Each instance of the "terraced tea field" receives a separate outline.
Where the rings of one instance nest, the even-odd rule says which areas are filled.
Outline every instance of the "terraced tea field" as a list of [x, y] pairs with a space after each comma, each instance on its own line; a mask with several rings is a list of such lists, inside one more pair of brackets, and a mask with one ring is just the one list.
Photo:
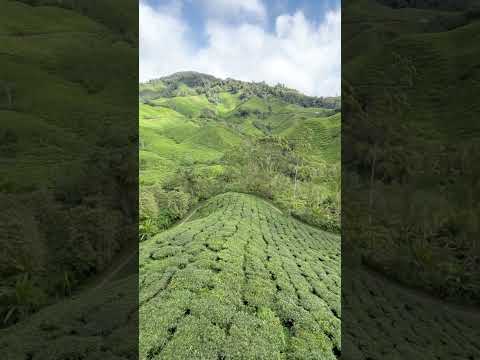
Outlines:
[[26, 320], [12, 326], [7, 329], [0, 329], [0, 344], [1, 358], [8, 360], [26, 359], [39, 360], [47, 359], [51, 360], [84, 359], [124, 360], [138, 358], [138, 339], [136, 335], [138, 327], [137, 306], [138, 288], [135, 280], [138, 276], [132, 273], [133, 269], [129, 269], [128, 274], [100, 288], [90, 289], [76, 296], [43, 309]]
[[464, 359], [475, 360], [480, 359], [480, 314], [479, 309], [462, 307], [443, 302], [420, 292], [399, 285], [388, 280], [384, 277], [357, 267], [348, 268], [343, 265], [342, 272], [343, 283], [342, 290], [342, 305], [344, 316], [342, 320], [342, 336], [343, 346], [342, 358], [347, 360], [390, 359], [410, 359], [439, 360]]
[[336, 359], [340, 353], [340, 238], [313, 228], [284, 215], [270, 204], [251, 195], [228, 193], [210, 199], [185, 222], [140, 244], [140, 359]]

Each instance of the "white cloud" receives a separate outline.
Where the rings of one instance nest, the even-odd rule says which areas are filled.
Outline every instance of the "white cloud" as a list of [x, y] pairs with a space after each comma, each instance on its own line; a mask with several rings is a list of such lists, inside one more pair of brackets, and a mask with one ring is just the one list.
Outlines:
[[260, 19], [264, 19], [266, 15], [266, 10], [264, 5], [261, 0], [203, 0], [204, 5], [207, 10], [211, 15], [215, 16], [219, 16], [225, 18], [230, 18], [240, 16], [244, 16], [256, 18]]
[[[179, 13], [170, 9], [155, 9], [141, 2], [140, 9], [140, 77], [142, 81], [170, 74], [177, 71], [192, 70], [211, 74], [223, 78], [229, 77], [247, 81], [265, 81], [270, 84], [282, 83], [310, 95], [324, 96], [340, 94], [341, 35], [340, 24], [340, 9], [327, 13], [323, 22], [319, 24], [311, 23], [301, 11], [293, 15], [287, 14], [277, 17], [274, 32], [267, 32], [262, 24], [245, 22], [234, 25], [225, 22], [218, 18], [212, 17], [207, 23], [205, 30], [209, 40], [203, 48], [196, 49], [187, 36], [190, 29]], [[232, 3], [241, 3], [238, 1], [209, 0], [211, 2]]]

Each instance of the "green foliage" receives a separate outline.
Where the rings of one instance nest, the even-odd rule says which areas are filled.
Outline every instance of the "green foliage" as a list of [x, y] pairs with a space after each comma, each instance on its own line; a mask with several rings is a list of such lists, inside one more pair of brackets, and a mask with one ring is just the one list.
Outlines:
[[[178, 190], [175, 194], [188, 193], [195, 200], [187, 202], [190, 206], [196, 201], [202, 201], [227, 190], [232, 190], [258, 194], [273, 201], [288, 212], [310, 223], [330, 231], [340, 232], [340, 114], [328, 109], [286, 101], [282, 95], [291, 91], [283, 87], [270, 87], [265, 84], [252, 84], [229, 80], [222, 82], [207, 75], [188, 72], [140, 84], [140, 179], [143, 189], [158, 185], [167, 192]], [[170, 210], [163, 210], [159, 224], [159, 215], [148, 215], [149, 221], [142, 224], [142, 233], [166, 228], [180, 218]], [[219, 166], [225, 169], [219, 173], [212, 172]], [[165, 93], [166, 89], [175, 89], [174, 93]]]
[[[0, 59], [0, 112], [4, 122], [0, 135], [1, 202], [0, 246], [3, 252], [0, 267], [6, 298], [0, 297], [0, 313], [10, 306], [8, 321], [1, 326], [10, 326], [44, 306], [68, 296], [88, 279], [108, 266], [131, 232], [131, 219], [135, 219], [137, 198], [136, 169], [136, 141], [132, 136], [136, 131], [136, 111], [131, 111], [128, 105], [136, 94], [135, 89], [125, 89], [122, 81], [136, 81], [137, 61], [137, 24], [136, 5], [129, 1], [130, 12], [123, 13], [117, 1], [10, 1], [0, 0], [0, 26], [3, 37], [3, 55]], [[28, 273], [28, 280], [16, 281]], [[122, 27], [121, 23], [130, 24], [132, 28]], [[134, 189], [126, 192], [119, 189]]]
[[[342, 191], [350, 201], [347, 211], [348, 227], [343, 229], [345, 242], [361, 251], [366, 263], [385, 274], [405, 284], [427, 290], [436, 296], [456, 301], [476, 303], [480, 292], [480, 276], [477, 270], [480, 253], [476, 241], [479, 231], [478, 222], [474, 215], [478, 209], [478, 138], [478, 109], [473, 94], [478, 94], [480, 74], [476, 68], [479, 50], [469, 44], [479, 31], [480, 23], [473, 18], [464, 17], [464, 10], [478, 2], [474, 1], [457, 2], [405, 1], [396, 2], [402, 8], [393, 10], [374, 1], [361, 0], [347, 5], [349, 29], [344, 34], [355, 34], [352, 38], [346, 39], [343, 83], [344, 117], [342, 132], [345, 143], [352, 144], [342, 151], [345, 178]], [[363, 27], [354, 22], [360, 18], [368, 19]], [[366, 43], [372, 51], [365, 54]], [[392, 6], [394, 1], [381, 1]]]
[[28, 273], [19, 276], [14, 287], [14, 297], [6, 304], [0, 304], [0, 310], [3, 317], [3, 326], [12, 324], [24, 319], [36, 311], [42, 306], [46, 304], [48, 299], [46, 293], [36, 284]]
[[230, 359], [301, 359], [305, 358], [334, 359], [340, 348], [339, 261], [340, 244], [338, 236], [320, 230], [340, 232], [340, 140], [340, 117], [333, 103], [323, 108], [328, 99], [309, 98], [289, 89], [229, 80], [221, 81], [207, 75], [187, 72], [140, 84], [140, 268], [140, 358], [145, 359], [169, 358]]
[[140, 241], [144, 241], [161, 231], [169, 227], [174, 223], [185, 216], [193, 204], [195, 200], [190, 193], [175, 189], [167, 191], [158, 185], [154, 185], [149, 187], [143, 187], [140, 193], [139, 205], [140, 217], [139, 227], [140, 237]]
[[340, 233], [340, 167], [324, 162], [312, 162], [310, 156], [312, 147], [309, 142], [300, 139], [289, 141], [281, 137], [266, 137], [258, 139], [255, 143], [247, 143], [226, 153], [224, 161], [232, 167], [237, 167], [239, 170], [225, 187], [237, 191], [258, 194], [268, 199], [273, 200], [276, 205], [302, 220], [328, 231]]
[[235, 193], [226, 193], [211, 198], [198, 208], [189, 220], [140, 244], [140, 358], [170, 358], [188, 359], [193, 356], [206, 359], [305, 358], [307, 353], [322, 359], [335, 359], [334, 349], [340, 349], [340, 237], [316, 229], [284, 215], [269, 203], [254, 196]]

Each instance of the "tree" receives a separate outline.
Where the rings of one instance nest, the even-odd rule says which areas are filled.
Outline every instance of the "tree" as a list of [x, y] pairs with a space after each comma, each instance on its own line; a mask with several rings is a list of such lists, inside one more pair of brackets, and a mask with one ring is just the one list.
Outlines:
[[305, 164], [307, 155], [311, 149], [311, 145], [310, 141], [311, 137], [312, 139], [313, 133], [311, 129], [307, 129], [307, 134], [306, 136], [296, 140], [292, 148], [292, 152], [294, 163], [294, 170], [295, 168], [294, 176], [293, 195], [293, 199], [294, 203], [296, 202], [298, 182], [298, 176], [299, 168]]
[[7, 107], [11, 108], [13, 105], [13, 94], [14, 84], [10, 82], [6, 81], [0, 81], [0, 85], [3, 90], [6, 100]]

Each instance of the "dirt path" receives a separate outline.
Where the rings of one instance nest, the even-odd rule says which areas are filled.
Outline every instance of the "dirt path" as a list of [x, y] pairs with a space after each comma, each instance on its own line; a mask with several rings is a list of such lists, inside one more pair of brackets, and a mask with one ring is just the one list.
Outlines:
[[393, 289], [394, 289], [406, 297], [411, 301], [418, 301], [424, 303], [427, 307], [439, 309], [440, 308], [450, 311], [456, 312], [464, 315], [477, 317], [480, 321], [480, 308], [476, 305], [464, 304], [460, 304], [453, 302], [440, 299], [420, 288], [411, 287], [391, 278], [380, 272], [365, 265], [361, 265], [361, 270], [370, 277], [386, 284]]
[[120, 252], [110, 266], [102, 272], [96, 275], [90, 279], [84, 284], [75, 291], [72, 297], [75, 297], [86, 292], [95, 292], [101, 289], [123, 271], [127, 270], [129, 265], [138, 265], [138, 243], [136, 243], [127, 247]]
[[120, 262], [109, 269], [99, 278], [97, 279], [96, 283], [92, 284], [93, 286], [91, 291], [96, 291], [100, 289], [112, 280], [117, 275], [128, 266], [130, 262], [134, 262], [136, 256], [138, 259], [138, 249], [136, 249], [127, 256], [120, 260]]
[[184, 219], [180, 220], [175, 226], [179, 226], [182, 225], [190, 219], [203, 204], [203, 202], [198, 204], [197, 204]]

